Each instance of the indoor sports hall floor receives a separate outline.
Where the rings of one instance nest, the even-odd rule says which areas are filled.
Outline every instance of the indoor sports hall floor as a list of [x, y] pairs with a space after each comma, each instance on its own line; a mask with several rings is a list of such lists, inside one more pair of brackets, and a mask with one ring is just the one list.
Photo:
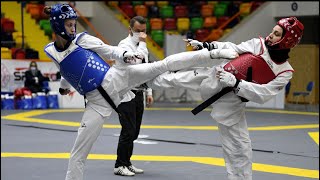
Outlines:
[[[217, 123], [210, 118], [208, 109], [195, 116], [189, 111], [197, 105], [188, 105], [177, 107], [171, 104], [155, 104], [152, 108], [146, 109], [139, 139], [135, 142], [134, 153], [132, 160], [134, 165], [145, 170], [145, 174], [138, 174], [133, 177], [122, 177], [113, 175], [113, 170], [120, 127], [117, 117], [114, 112], [110, 120], [106, 122], [102, 131], [91, 151], [85, 169], [85, 180], [113, 180], [130, 179], [155, 180], [227, 180], [217, 128]], [[77, 129], [83, 113], [83, 109], [59, 109], [59, 110], [1, 111], [1, 180], [63, 180], [67, 169], [69, 154], [77, 134]], [[304, 112], [304, 107], [285, 111], [281, 110], [247, 109], [247, 119], [253, 147], [253, 180], [304, 180], [319, 179], [319, 111], [311, 112]]]

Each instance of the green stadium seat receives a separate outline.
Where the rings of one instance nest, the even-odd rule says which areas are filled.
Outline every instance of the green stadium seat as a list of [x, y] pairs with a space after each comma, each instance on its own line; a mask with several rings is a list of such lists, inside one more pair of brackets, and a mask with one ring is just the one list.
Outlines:
[[226, 14], [228, 7], [228, 5], [227, 4], [223, 4], [219, 3], [215, 5], [214, 10], [214, 16], [218, 17], [217, 18], [221, 16], [224, 16]]
[[164, 39], [164, 32], [161, 30], [152, 30], [151, 33], [151, 38], [161, 47], [163, 47]]
[[190, 27], [191, 30], [194, 31], [203, 27], [203, 18], [201, 17], [193, 17], [195, 18], [191, 18]]
[[40, 20], [39, 23], [41, 29], [44, 29], [44, 26], [49, 25], [50, 25], [50, 21], [48, 20]]
[[160, 8], [160, 17], [165, 18], [170, 18], [174, 17], [174, 14], [173, 7], [169, 5], [165, 6], [164, 6]]
[[142, 1], [132, 1], [132, 5], [134, 6], [139, 5], [143, 5], [145, 3]]

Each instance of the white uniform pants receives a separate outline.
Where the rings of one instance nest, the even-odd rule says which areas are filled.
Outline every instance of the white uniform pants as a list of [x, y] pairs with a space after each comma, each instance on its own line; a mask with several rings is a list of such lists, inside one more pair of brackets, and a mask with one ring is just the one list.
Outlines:
[[223, 153], [227, 170], [228, 178], [230, 180], [252, 180], [252, 151], [251, 142], [250, 138], [244, 113], [243, 115], [240, 115], [241, 120], [237, 123], [231, 126], [226, 126], [219, 123], [219, 129], [220, 137], [223, 149]]
[[84, 168], [86, 161], [88, 155], [92, 147], [94, 142], [95, 142], [101, 131], [104, 121], [110, 117], [102, 117], [98, 112], [94, 110], [89, 106], [87, 106], [84, 112], [80, 126], [78, 130], [78, 135], [76, 139], [75, 143], [71, 151], [66, 178], [66, 180], [83, 180], [83, 176]]
[[[248, 131], [244, 111], [240, 111], [241, 113], [236, 117], [240, 118], [239, 122], [231, 126], [227, 126], [219, 123], [219, 130], [221, 142], [222, 143], [223, 153], [226, 165], [228, 177], [229, 180], [252, 180], [252, 151], [251, 142]], [[202, 89], [201, 93], [207, 93], [206, 95], [202, 94], [202, 96], [206, 97], [214, 91], [222, 88], [216, 87], [220, 85], [215, 81], [215, 70], [212, 68], [194, 68], [191, 70], [183, 71], [179, 71], [175, 73], [166, 73], [159, 76], [149, 83], [152, 89], [157, 88], [163, 87], [170, 88], [178, 87], [191, 89], [197, 91]], [[204, 88], [209, 89], [207, 92]], [[214, 79], [207, 79], [208, 77]]]
[[[112, 79], [108, 87], [103, 86], [110, 94], [111, 98], [120, 94], [124, 94], [136, 86], [146, 82], [167, 71], [173, 71], [192, 67], [199, 64], [208, 63], [208, 61], [214, 61], [210, 57], [209, 51], [205, 49], [200, 51], [195, 51], [185, 52], [169, 56], [163, 60], [152, 63], [147, 63], [129, 66], [126, 70], [129, 73], [122, 77], [115, 71], [109, 74]], [[112, 108], [109, 106], [103, 106], [106, 102], [98, 92], [97, 89], [92, 92], [88, 93], [88, 104], [85, 110], [78, 132], [77, 138], [71, 151], [66, 178], [66, 180], [83, 180], [83, 175], [86, 159], [93, 145], [101, 131], [104, 121], [110, 117], [110, 114], [106, 116], [102, 116], [99, 109], [108, 108]], [[95, 104], [95, 109], [91, 108], [91, 104]], [[111, 89], [107, 89], [111, 87], [118, 90]], [[109, 71], [106, 76], [108, 75]]]

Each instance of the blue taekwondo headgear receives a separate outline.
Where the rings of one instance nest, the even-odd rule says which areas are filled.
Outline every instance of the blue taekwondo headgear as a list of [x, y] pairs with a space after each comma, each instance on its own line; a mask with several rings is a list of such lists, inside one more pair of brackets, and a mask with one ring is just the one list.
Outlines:
[[55, 5], [51, 7], [50, 21], [51, 27], [55, 33], [59, 35], [68, 41], [72, 41], [76, 36], [75, 35], [71, 35], [67, 33], [65, 28], [64, 23], [65, 19], [77, 19], [77, 15], [76, 12], [70, 5], [66, 4], [55, 4]]

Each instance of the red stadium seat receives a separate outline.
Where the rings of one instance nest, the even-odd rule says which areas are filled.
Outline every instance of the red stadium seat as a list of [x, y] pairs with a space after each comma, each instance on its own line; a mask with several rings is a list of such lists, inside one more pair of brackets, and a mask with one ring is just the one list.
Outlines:
[[176, 19], [174, 18], [165, 18], [164, 21], [164, 30], [176, 30], [177, 28], [176, 23]]
[[197, 31], [196, 29], [195, 35], [195, 39], [201, 42], [203, 42], [205, 39], [210, 33], [211, 32], [207, 29], [198, 29]]
[[184, 5], [177, 5], [176, 7], [175, 5], [174, 11], [175, 17], [178, 18], [188, 17], [188, 7]]
[[134, 17], [135, 15], [134, 9], [132, 5], [121, 4], [120, 7], [121, 10], [130, 18]]
[[14, 21], [10, 20], [12, 19], [6, 18], [1, 18], [1, 27], [2, 31], [7, 32], [13, 32], [14, 30]]

